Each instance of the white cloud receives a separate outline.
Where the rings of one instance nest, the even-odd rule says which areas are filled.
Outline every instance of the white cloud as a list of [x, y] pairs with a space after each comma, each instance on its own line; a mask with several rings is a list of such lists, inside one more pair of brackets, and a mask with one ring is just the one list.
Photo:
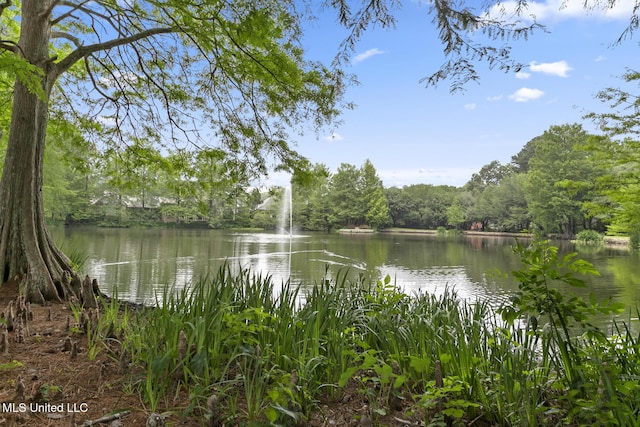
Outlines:
[[594, 62], [599, 62], [606, 61], [607, 58], [605, 56], [601, 55], [599, 55], [599, 56], [595, 58]]
[[373, 56], [384, 54], [387, 52], [380, 50], [376, 48], [374, 48], [366, 51], [355, 56], [353, 59], [352, 63], [355, 64], [363, 61]]
[[105, 87], [111, 87], [115, 86], [116, 79], [117, 80], [128, 83], [135, 83], [140, 78], [132, 72], [124, 72], [116, 70], [111, 74], [104, 74], [99, 78], [99, 82]]
[[513, 94], [509, 95], [509, 99], [513, 100], [516, 102], [526, 102], [537, 99], [543, 96], [544, 92], [538, 89], [526, 88], [528, 87], [523, 87], [514, 92]]
[[513, 21], [520, 20], [535, 20], [542, 23], [549, 21], [555, 21], [574, 18], [574, 19], [597, 18], [617, 20], [628, 20], [632, 15], [635, 4], [635, 0], [622, 0], [616, 1], [614, 6], [610, 8], [606, 6], [612, 2], [599, 2], [593, 1], [589, 4], [600, 3], [602, 6], [590, 6], [585, 8], [584, 4], [585, 0], [548, 0], [544, 1], [532, 1], [527, 3], [527, 7], [521, 11], [521, 15], [516, 14], [517, 2], [513, 1], [509, 1], [501, 2], [491, 9], [489, 16], [496, 19], [505, 19]]
[[[518, 2], [510, 0], [509, 1], [499, 2], [489, 10], [488, 16], [494, 19], [502, 19], [513, 22], [520, 21], [536, 21], [544, 24], [551, 21], [558, 21], [568, 19], [587, 19], [628, 20], [632, 16], [635, 5], [635, 0], [619, 0], [614, 2], [606, 1], [589, 1], [589, 5], [585, 8], [585, 0], [556, 0], [534, 1], [528, 2], [525, 8], [521, 10], [520, 14], [516, 14]], [[614, 3], [613, 7], [607, 7], [609, 3]]]
[[103, 125], [103, 126], [112, 127], [116, 125], [116, 122], [114, 118], [110, 117], [102, 116], [100, 116], [96, 118], [97, 122]]
[[340, 141], [344, 140], [344, 137], [336, 132], [334, 132], [322, 138], [322, 140], [327, 142]]
[[476, 109], [477, 105], [474, 103], [469, 103], [464, 105], [464, 109], [467, 110], [471, 111]]
[[515, 75], [517, 79], [521, 79], [524, 80], [528, 79], [531, 75], [531, 74], [526, 72], [520, 71], [515, 74]]
[[546, 74], [553, 75], [561, 77], [568, 77], [568, 72], [572, 69], [565, 60], [549, 63], [541, 63], [539, 64], [535, 61], [530, 62], [529, 68], [532, 72], [538, 72]]
[[487, 98], [488, 101], [493, 102], [499, 101], [502, 100], [503, 96], [504, 95], [497, 95], [495, 96], [491, 96]]

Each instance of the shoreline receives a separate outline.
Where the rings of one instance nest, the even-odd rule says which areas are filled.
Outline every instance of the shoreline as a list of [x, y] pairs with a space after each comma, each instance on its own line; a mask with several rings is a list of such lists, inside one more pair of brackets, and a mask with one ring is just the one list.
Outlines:
[[[487, 237], [517, 237], [532, 238], [534, 234], [528, 233], [501, 232], [475, 231], [471, 230], [460, 230], [460, 235], [482, 236]], [[377, 231], [382, 234], [413, 234], [434, 235], [438, 235], [438, 230], [413, 229], [409, 228], [406, 229], [402, 228], [388, 228]]]

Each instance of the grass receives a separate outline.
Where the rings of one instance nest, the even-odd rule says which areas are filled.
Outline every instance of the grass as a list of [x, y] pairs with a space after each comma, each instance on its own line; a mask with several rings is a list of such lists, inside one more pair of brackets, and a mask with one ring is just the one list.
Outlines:
[[596, 305], [554, 293], [553, 280], [581, 285], [574, 273], [590, 270], [572, 258], [557, 261], [547, 245], [518, 246], [525, 268], [515, 274], [521, 289], [510, 305], [495, 313], [486, 303], [461, 301], [451, 288], [439, 296], [426, 294], [406, 295], [393, 286], [389, 277], [371, 284], [343, 276], [321, 281], [305, 292], [287, 282], [276, 289], [271, 278], [244, 271], [234, 276], [226, 265], [215, 276], [198, 281], [190, 289], [175, 293], [167, 289], [156, 308], [123, 315], [115, 302], [105, 306], [98, 331], [117, 330], [124, 348], [144, 373], [132, 382], [152, 412], [172, 408], [172, 397], [187, 389], [191, 404], [180, 411], [208, 418], [212, 426], [228, 421], [243, 425], [295, 425], [309, 421], [322, 401], [339, 402], [353, 390], [368, 406], [373, 425], [381, 425], [391, 413], [429, 425], [463, 425], [479, 420], [498, 425], [640, 425], [640, 338], [626, 322], [615, 321], [609, 335], [589, 324], [588, 317]]

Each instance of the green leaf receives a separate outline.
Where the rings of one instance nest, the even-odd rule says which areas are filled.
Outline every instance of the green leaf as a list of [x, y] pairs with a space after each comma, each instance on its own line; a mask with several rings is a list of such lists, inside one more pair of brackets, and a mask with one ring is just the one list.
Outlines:
[[457, 408], [447, 408], [442, 411], [443, 415], [449, 416], [456, 419], [459, 419], [463, 417], [465, 413], [463, 409]]
[[273, 423], [277, 420], [278, 416], [278, 412], [274, 407], [270, 406], [264, 410], [264, 414], [267, 418], [269, 422]]
[[410, 367], [419, 373], [425, 373], [429, 372], [431, 365], [431, 360], [427, 358], [423, 358], [415, 356], [410, 356]]
[[376, 408], [372, 411], [378, 415], [383, 416], [387, 415], [387, 413], [385, 409], [383, 408]]
[[393, 386], [394, 389], [397, 389], [403, 386], [409, 379], [409, 377], [405, 375], [398, 375], [395, 379]]
[[338, 382], [338, 386], [342, 388], [346, 385], [349, 380], [354, 376], [356, 372], [358, 372], [360, 368], [358, 367], [349, 367], [341, 374]]

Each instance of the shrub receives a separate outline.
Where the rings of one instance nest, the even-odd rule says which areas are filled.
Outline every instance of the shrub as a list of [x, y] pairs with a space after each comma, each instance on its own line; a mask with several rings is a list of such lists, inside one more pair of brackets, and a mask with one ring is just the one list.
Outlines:
[[581, 243], [593, 244], [597, 244], [602, 243], [604, 239], [604, 235], [594, 230], [588, 230], [584, 230], [580, 232], [576, 235], [576, 240]]
[[639, 250], [640, 248], [640, 232], [633, 232], [630, 236], [629, 242], [629, 246], [631, 250]]

